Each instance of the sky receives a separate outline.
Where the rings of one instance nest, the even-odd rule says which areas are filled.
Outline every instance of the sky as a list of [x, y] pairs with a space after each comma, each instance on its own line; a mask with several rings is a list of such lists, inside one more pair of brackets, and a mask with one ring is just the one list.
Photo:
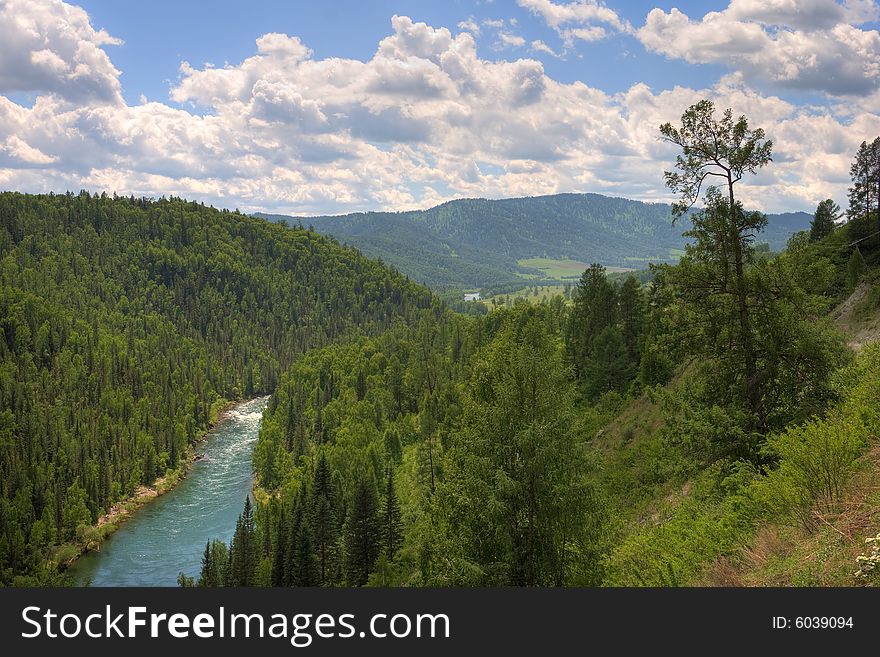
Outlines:
[[89, 0], [74, 5], [55, 0], [0, 0], [0, 189], [39, 192], [89, 191], [153, 197], [176, 195], [221, 207], [302, 215], [423, 208], [460, 197], [497, 198], [571, 192], [593, 192], [648, 201], [672, 201], [662, 182], [676, 155], [675, 147], [660, 140], [659, 124], [677, 121], [688, 106], [704, 97], [747, 118], [774, 141], [774, 162], [740, 183], [740, 197], [750, 207], [770, 212], [812, 210], [829, 196], [845, 207], [850, 163], [860, 142], [880, 135], [880, 6], [873, 0], [746, 0], [679, 2], [517, 0], [421, 2], [164, 1], [140, 2]]

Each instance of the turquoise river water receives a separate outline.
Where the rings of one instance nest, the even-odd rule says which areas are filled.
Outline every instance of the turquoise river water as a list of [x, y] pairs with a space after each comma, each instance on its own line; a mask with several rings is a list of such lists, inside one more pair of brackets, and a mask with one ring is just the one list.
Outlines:
[[263, 397], [241, 403], [230, 409], [200, 445], [197, 452], [202, 458], [194, 463], [188, 476], [171, 491], [155, 499], [140, 509], [126, 522], [96, 551], [88, 553], [76, 561], [68, 572], [80, 583], [89, 583], [93, 586], [176, 586], [179, 572], [197, 577], [204, 548], [208, 540], [218, 538], [230, 541], [237, 516], [241, 513], [245, 498], [251, 492], [253, 481], [251, 455], [268, 398]]

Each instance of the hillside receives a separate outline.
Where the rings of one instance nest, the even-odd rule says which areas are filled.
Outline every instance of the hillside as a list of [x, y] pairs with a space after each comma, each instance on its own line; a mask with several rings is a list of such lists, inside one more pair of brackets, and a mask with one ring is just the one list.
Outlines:
[[356, 333], [377, 334], [433, 303], [430, 293], [384, 266], [317, 234], [177, 199], [155, 201], [81, 195], [0, 194], [0, 556], [0, 585], [54, 582], [52, 563], [58, 545], [87, 539], [91, 524], [115, 503], [132, 496], [139, 486], [180, 468], [191, 445], [207, 427], [213, 410], [224, 401], [273, 392], [281, 373], [304, 351]]
[[[682, 234], [691, 227], [687, 216], [673, 225], [669, 205], [643, 202], [594, 194], [560, 194], [547, 196], [495, 200], [465, 199], [451, 201], [427, 210], [397, 213], [373, 212], [335, 216], [293, 217], [282, 215], [256, 215], [313, 227], [320, 233], [329, 234], [393, 265], [414, 279], [434, 287], [481, 287], [545, 278], [548, 273], [519, 261], [536, 258], [598, 262], [608, 267], [643, 268], [650, 262], [672, 262], [677, 258], [686, 241]], [[769, 243], [772, 250], [782, 249], [791, 233], [807, 229], [811, 217], [806, 212], [769, 215], [768, 226], [758, 239]]]
[[[591, 440], [602, 456], [602, 479], [615, 517], [614, 542], [606, 561], [609, 585], [776, 586], [877, 586], [877, 571], [869, 566], [880, 554], [869, 541], [880, 532], [880, 350], [880, 283], [880, 268], [869, 269], [848, 293], [831, 284], [828, 298], [840, 301], [828, 314], [853, 353], [853, 361], [834, 372], [832, 403], [816, 416], [787, 425], [768, 435], [762, 467], [707, 458], [676, 437], [684, 429], [695, 427], [694, 409], [680, 403], [699, 379], [697, 363], [691, 362], [664, 386], [648, 390], [624, 403]], [[814, 246], [815, 252], [837, 262], [836, 280], [845, 274], [850, 227], [844, 227]], [[709, 425], [695, 424], [703, 432], [713, 432]]]

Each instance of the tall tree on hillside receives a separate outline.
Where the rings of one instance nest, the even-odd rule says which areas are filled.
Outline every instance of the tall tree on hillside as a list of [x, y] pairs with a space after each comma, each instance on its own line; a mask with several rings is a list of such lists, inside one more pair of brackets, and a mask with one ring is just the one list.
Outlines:
[[501, 311], [502, 327], [477, 360], [463, 414], [461, 431], [452, 438], [447, 470], [438, 505], [452, 533], [451, 553], [444, 557], [454, 584], [462, 581], [482, 585], [540, 585], [587, 584], [596, 582], [598, 568], [595, 551], [598, 510], [584, 476], [587, 468], [572, 422], [574, 387], [568, 379], [562, 351], [548, 325], [551, 320], [546, 307], [524, 306]]
[[379, 552], [380, 532], [378, 520], [376, 488], [370, 477], [362, 476], [355, 489], [345, 527], [345, 573], [348, 586], [362, 586], [367, 583]]
[[645, 308], [645, 303], [640, 284], [635, 276], [628, 276], [618, 291], [618, 314], [620, 322], [622, 337], [630, 360], [634, 365], [639, 362], [640, 352], [640, 346], [639, 341], [643, 331]]
[[749, 294], [745, 271], [749, 244], [766, 223], [764, 216], [745, 212], [735, 198], [735, 186], [748, 172], [753, 174], [771, 161], [772, 141], [765, 139], [764, 130], [750, 128], [746, 116], [740, 116], [735, 122], [731, 109], [725, 110], [720, 119], [715, 117], [715, 106], [710, 100], [702, 100], [688, 108], [682, 116], [680, 128], [667, 123], [660, 126], [661, 136], [667, 141], [680, 147], [682, 151], [676, 158], [676, 172], [664, 171], [665, 184], [680, 197], [673, 207], [673, 217], [680, 217], [698, 201], [706, 179], [723, 184], [725, 198], [717, 192], [707, 199], [707, 219], [716, 241], [711, 250], [721, 266], [715, 284], [720, 293], [734, 295], [736, 300], [738, 332], [736, 348], [743, 367], [742, 386], [754, 411], [760, 404], [760, 382], [756, 376], [758, 367], [748, 299]]
[[317, 564], [318, 585], [325, 586], [331, 583], [335, 562], [335, 546], [337, 535], [338, 512], [336, 495], [333, 487], [332, 474], [323, 450], [314, 473], [311, 503], [312, 507], [311, 520], [313, 543]]
[[870, 176], [873, 186], [873, 196], [878, 217], [878, 222], [880, 222], [880, 135], [871, 142], [871, 159]]
[[866, 229], [870, 224], [871, 213], [880, 206], [880, 136], [871, 142], [864, 141], [860, 144], [853, 161], [850, 172], [852, 184], [848, 191], [849, 206], [847, 210], [847, 216], [850, 222], [862, 220]]
[[593, 263], [582, 275], [573, 293], [574, 302], [566, 331], [566, 348], [568, 357], [573, 365], [578, 379], [584, 381], [593, 353], [593, 341], [605, 328], [615, 323], [616, 295], [614, 287], [607, 279], [604, 266]]
[[394, 485], [393, 469], [389, 466], [388, 471], [382, 510], [381, 511], [382, 533], [382, 543], [385, 554], [389, 561], [393, 559], [402, 542], [402, 529], [400, 508]]
[[228, 586], [251, 586], [255, 584], [256, 567], [259, 560], [258, 545], [253, 509], [249, 497], [246, 497], [244, 509], [237, 522], [235, 532], [229, 550], [226, 584]]
[[809, 238], [811, 242], [817, 241], [832, 233], [835, 227], [835, 223], [842, 215], [840, 206], [831, 199], [827, 199], [820, 202], [818, 205], [811, 223]]

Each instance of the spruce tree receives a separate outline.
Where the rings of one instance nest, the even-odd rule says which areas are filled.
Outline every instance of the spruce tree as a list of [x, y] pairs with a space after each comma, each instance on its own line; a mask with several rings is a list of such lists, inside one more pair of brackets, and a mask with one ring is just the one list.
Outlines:
[[229, 552], [228, 586], [252, 586], [255, 582], [256, 567], [259, 559], [257, 540], [253, 510], [249, 497], [246, 498], [243, 512], [238, 519]]
[[276, 529], [276, 540], [274, 549], [272, 553], [272, 587], [278, 587], [285, 586], [285, 571], [289, 556], [289, 535], [288, 520], [286, 512], [283, 509], [279, 511]]
[[367, 583], [379, 551], [380, 534], [377, 513], [377, 498], [374, 484], [366, 477], [362, 477], [355, 490], [351, 504], [351, 508], [345, 524], [345, 573], [348, 586], [362, 586]]
[[382, 541], [386, 557], [389, 561], [393, 559], [402, 542], [402, 529], [400, 509], [394, 486], [393, 468], [388, 467], [387, 480], [381, 515], [382, 519]]
[[593, 356], [593, 341], [602, 330], [615, 322], [616, 293], [614, 287], [607, 280], [604, 266], [594, 263], [583, 274], [573, 293], [574, 302], [566, 332], [566, 344], [568, 356], [575, 369], [575, 373], [580, 380], [584, 380], [589, 363]]
[[334, 549], [337, 536], [337, 527], [338, 517], [336, 499], [333, 488], [332, 476], [328, 462], [323, 450], [315, 470], [313, 481], [311, 505], [311, 523], [313, 546], [317, 564], [317, 582], [321, 587], [332, 583], [333, 564], [335, 557]]
[[627, 349], [620, 330], [614, 326], [608, 326], [596, 337], [594, 345], [594, 355], [589, 363], [585, 376], [585, 384], [587, 393], [590, 398], [595, 398], [606, 392], [613, 391], [624, 392], [634, 370], [634, 364], [627, 353]]
[[618, 295], [618, 312], [622, 336], [629, 358], [633, 365], [638, 364], [640, 353], [640, 338], [643, 330], [644, 318], [644, 300], [638, 279], [634, 276], [628, 276], [620, 288]]
[[813, 242], [817, 241], [832, 233], [835, 227], [835, 221], [840, 218], [841, 214], [840, 207], [831, 199], [826, 199], [819, 203], [815, 212], [814, 217], [811, 223], [809, 240]]
[[849, 207], [847, 211], [847, 216], [850, 221], [861, 219], [868, 225], [872, 210], [877, 206], [878, 200], [875, 195], [878, 191], [873, 178], [874, 171], [878, 166], [877, 160], [880, 159], [880, 148], [874, 149], [874, 141], [870, 144], [863, 140], [857, 151], [850, 172], [852, 184], [848, 191]]
[[215, 539], [208, 542], [203, 554], [201, 571], [197, 583], [198, 587], [219, 587], [224, 585], [225, 575], [228, 558], [228, 549], [226, 545], [222, 540]]

